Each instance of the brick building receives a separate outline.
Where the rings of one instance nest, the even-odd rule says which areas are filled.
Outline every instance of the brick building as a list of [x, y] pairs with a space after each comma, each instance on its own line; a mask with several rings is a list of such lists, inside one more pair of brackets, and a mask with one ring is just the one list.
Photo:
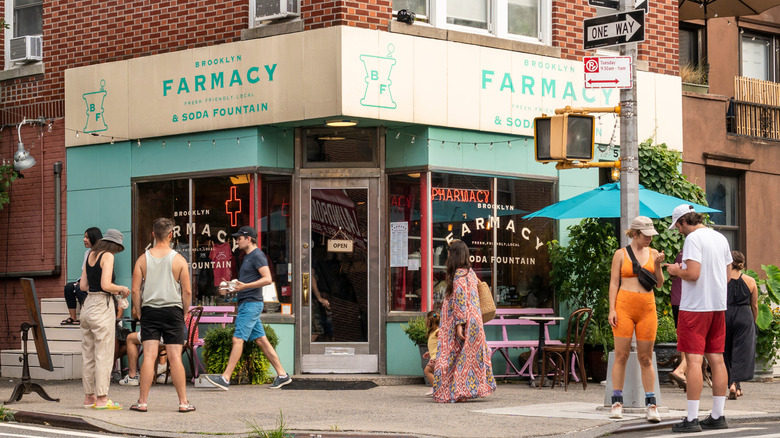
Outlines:
[[[728, 237], [732, 248], [746, 254], [747, 266], [763, 275], [761, 265], [780, 265], [777, 248], [780, 237], [780, 228], [777, 223], [780, 212], [780, 204], [767, 195], [767, 188], [776, 186], [780, 177], [780, 88], [780, 63], [778, 55], [780, 51], [780, 7], [775, 7], [759, 15], [733, 18], [713, 17], [708, 21], [709, 77], [704, 90], [691, 89], [683, 93], [684, 173], [706, 190], [709, 204], [725, 212], [711, 216], [718, 230]], [[683, 39], [682, 62], [695, 65], [704, 59], [704, 28], [702, 20], [680, 23]]]
[[[0, 328], [13, 332], [25, 315], [17, 276], [35, 274], [39, 297], [61, 297], [64, 282], [78, 278], [83, 255], [82, 234], [87, 227], [117, 228], [125, 234], [126, 250], [117, 256], [117, 282], [129, 284], [132, 261], [146, 248], [152, 218], [165, 215], [177, 220], [176, 247], [191, 263], [196, 303], [215, 302], [215, 284], [233, 274], [238, 258], [229, 234], [247, 223], [260, 229], [260, 244], [269, 257], [280, 304], [268, 303], [266, 319], [284, 340], [278, 350], [285, 366], [300, 372], [341, 372], [420, 373], [412, 358], [418, 353], [401, 331], [400, 324], [434, 306], [440, 294], [447, 241], [458, 237], [470, 244], [475, 271], [493, 286], [500, 307], [552, 307], [545, 242], [564, 231], [568, 221], [522, 220], [524, 214], [599, 185], [600, 174], [594, 170], [560, 172], [534, 161], [533, 118], [563, 106], [617, 106], [618, 90], [584, 88], [582, 62], [582, 20], [597, 14], [584, 0], [470, 1], [282, 1], [272, 8], [258, 1], [196, 2], [31, 2], [23, 7], [8, 0], [4, 12], [12, 27], [6, 34], [5, 67], [0, 76], [4, 130], [0, 142], [0, 157], [10, 158], [16, 150], [19, 122], [23, 145], [39, 162], [12, 186], [11, 201], [0, 213], [4, 279], [5, 318], [0, 318]], [[639, 45], [637, 75], [639, 135], [682, 148], [676, 1], [652, 0], [646, 20], [646, 41]], [[597, 159], [611, 159], [619, 125], [611, 113], [596, 120]], [[41, 34], [42, 61], [11, 62], [10, 39]], [[53, 219], [53, 163], [63, 162], [60, 222]], [[418, 16], [414, 25], [398, 21], [395, 12], [411, 8]], [[0, 340], [0, 348], [18, 348], [14, 333]], [[338, 252], [332, 244], [351, 241], [352, 252]], [[61, 268], [55, 268], [55, 249], [60, 248]], [[318, 304], [320, 295], [328, 297], [330, 309]], [[38, 13], [40, 28], [26, 22]], [[57, 243], [52, 230], [59, 227], [62, 237]], [[14, 19], [28, 29], [16, 32]]]

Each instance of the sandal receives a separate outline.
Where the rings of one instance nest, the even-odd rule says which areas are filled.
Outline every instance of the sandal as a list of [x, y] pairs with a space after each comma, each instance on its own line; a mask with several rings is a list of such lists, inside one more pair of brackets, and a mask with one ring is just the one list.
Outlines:
[[737, 399], [737, 395], [736, 390], [729, 388], [728, 399], [731, 400], [735, 400]]
[[98, 410], [121, 410], [122, 406], [119, 404], [109, 399], [106, 403], [105, 405], [101, 406], [94, 405], [93, 409]]
[[80, 325], [80, 321], [71, 317], [68, 317], [68, 318], [62, 321], [61, 320], [61, 325]]
[[685, 379], [681, 378], [673, 373], [674, 372], [670, 372], [668, 375], [669, 379], [673, 382], [677, 384], [678, 386], [679, 387], [685, 391], [687, 390], [687, 383]]
[[179, 404], [179, 410], [177, 410], [181, 413], [191, 412], [196, 410], [196, 409], [192, 404], [188, 403], [186, 404]]
[[137, 403], [132, 405], [129, 409], [133, 411], [142, 412], [147, 412], [147, 404], [145, 403]]

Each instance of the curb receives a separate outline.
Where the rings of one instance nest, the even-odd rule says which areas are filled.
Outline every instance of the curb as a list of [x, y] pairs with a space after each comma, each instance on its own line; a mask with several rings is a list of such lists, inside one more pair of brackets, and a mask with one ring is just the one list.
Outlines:
[[[650, 423], [641, 420], [624, 423], [618, 428], [607, 433], [613, 434], [669, 428], [680, 421], [679, 419], [667, 419], [657, 423]], [[761, 422], [780, 421], [780, 414], [776, 413], [768, 413], [766, 414], [758, 414], [732, 417], [727, 419], [728, 423], [737, 423], [739, 424]]]
[[42, 425], [55, 427], [72, 430], [118, 434], [158, 438], [166, 438], [175, 435], [167, 432], [153, 432], [136, 430], [125, 428], [109, 428], [101, 427], [90, 422], [81, 417], [28, 411], [14, 411], [14, 419], [17, 423]]

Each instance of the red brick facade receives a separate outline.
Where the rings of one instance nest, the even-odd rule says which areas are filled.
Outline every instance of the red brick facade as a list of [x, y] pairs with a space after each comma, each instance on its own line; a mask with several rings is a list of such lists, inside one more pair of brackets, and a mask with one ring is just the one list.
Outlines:
[[[638, 59], [648, 63], [650, 72], [671, 75], [679, 75], [678, 10], [678, 0], [649, 0], [649, 10], [645, 18], [645, 42], [639, 44]], [[564, 58], [575, 60], [581, 60], [583, 56], [592, 55], [596, 52], [582, 50], [583, 30], [583, 19], [596, 17], [596, 9], [588, 5], [586, 0], [569, 0], [565, 1], [553, 1], [552, 14], [553, 46], [560, 47]]]
[[[57, 161], [63, 161], [62, 198], [62, 274], [35, 279], [39, 297], [60, 297], [67, 277], [66, 254], [66, 210], [67, 164], [65, 160], [64, 137], [73, 133], [64, 131], [64, 71], [70, 68], [231, 42], [240, 40], [242, 30], [249, 28], [249, 0], [226, 0], [218, 2], [205, 0], [112, 0], [101, 2], [78, 0], [43, 2], [43, 73], [0, 82], [0, 124], [6, 125], [0, 133], [0, 159], [12, 160], [18, 140], [15, 126], [24, 118], [44, 117], [53, 126], [25, 126], [22, 130], [23, 142], [39, 163], [23, 173], [26, 177], [12, 185], [11, 204], [0, 210], [0, 272], [37, 271], [52, 270], [54, 266], [54, 187], [52, 166]], [[301, 14], [305, 30], [342, 25], [387, 31], [392, 15], [392, 0], [301, 0]], [[648, 61], [652, 72], [677, 75], [678, 71], [677, 0], [651, 0], [646, 42], [640, 45], [639, 58]], [[581, 50], [582, 19], [596, 14], [585, 0], [553, 0], [553, 45], [561, 48], [564, 59], [579, 59], [587, 53]], [[0, 349], [19, 348], [18, 327], [26, 316], [18, 279], [3, 280], [0, 274], [0, 289], [8, 316], [0, 315], [0, 333], [11, 333], [0, 337]], [[5, 2], [0, 2], [0, 14], [4, 14]]]
[[342, 25], [378, 30], [387, 30], [389, 21], [392, 17], [392, 0], [386, 0], [333, 0], [329, 1], [315, 0], [301, 0], [301, 15], [305, 24], [303, 28], [307, 30]]

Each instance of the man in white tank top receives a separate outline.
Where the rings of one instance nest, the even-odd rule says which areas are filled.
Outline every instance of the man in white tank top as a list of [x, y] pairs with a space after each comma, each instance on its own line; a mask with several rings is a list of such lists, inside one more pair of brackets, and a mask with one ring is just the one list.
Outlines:
[[[179, 399], [179, 412], [190, 412], [196, 409], [186, 398], [186, 377], [182, 359], [182, 349], [187, 337], [187, 328], [184, 321], [191, 302], [191, 285], [187, 263], [184, 257], [171, 249], [170, 244], [174, 222], [167, 218], [157, 218], [153, 224], [154, 246], [138, 258], [134, 268], [132, 281], [133, 307], [134, 314], [140, 315], [141, 325], [141, 339], [144, 351], [144, 359], [140, 374], [140, 393], [138, 402], [129, 409], [146, 413], [148, 395], [155, 372], [156, 361], [161, 336], [165, 344], [173, 382]], [[145, 285], [142, 293], [141, 283]]]

